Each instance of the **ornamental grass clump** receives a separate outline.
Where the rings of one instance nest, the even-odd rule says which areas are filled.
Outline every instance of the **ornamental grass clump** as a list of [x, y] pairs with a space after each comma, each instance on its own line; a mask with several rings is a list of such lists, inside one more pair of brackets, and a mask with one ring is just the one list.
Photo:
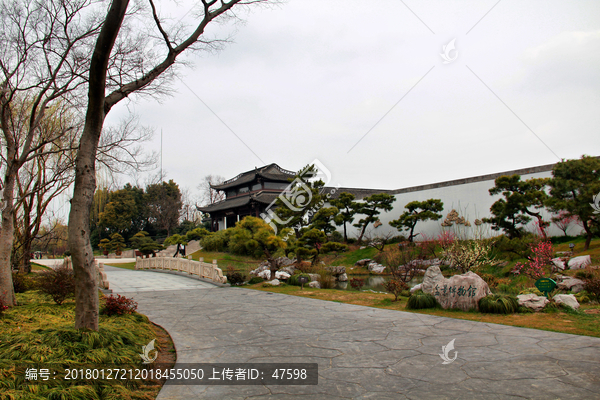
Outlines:
[[266, 280], [262, 278], [257, 276], [254, 276], [249, 280], [248, 284], [253, 285], [259, 283], [261, 283], [265, 281]]
[[318, 279], [321, 289], [333, 289], [336, 285], [336, 281], [334, 276], [331, 270], [324, 268], [319, 270], [318, 271], [319, 277]]
[[408, 300], [406, 308], [415, 310], [418, 309], [424, 309], [435, 308], [438, 304], [436, 298], [432, 294], [423, 292], [422, 290], [419, 290], [413, 293], [412, 293]]
[[75, 302], [67, 302], [59, 306], [45, 300], [43, 295], [35, 290], [21, 294], [17, 294], [17, 299], [20, 305], [7, 311], [2, 319], [2, 327], [0, 336], [0, 399], [155, 399], [160, 387], [160, 382], [151, 380], [137, 381], [126, 379], [122, 381], [95, 379], [70, 380], [60, 379], [58, 374], [55, 379], [43, 380], [29, 381], [25, 379], [27, 369], [52, 368], [51, 371], [62, 371], [66, 368], [107, 368], [116, 367], [129, 370], [139, 368], [141, 359], [139, 354], [143, 346], [156, 337], [151, 325], [146, 317], [136, 313], [119, 316], [100, 316], [99, 331], [79, 330], [73, 326]]
[[519, 306], [517, 298], [513, 296], [509, 295], [501, 295], [497, 294], [495, 295], [491, 295], [484, 297], [479, 300], [479, 311], [484, 313], [503, 314], [515, 313], [519, 311]]
[[288, 284], [297, 286], [301, 286], [301, 282], [300, 284], [299, 279], [301, 277], [303, 277], [307, 278], [307, 284], [312, 281], [311, 280], [310, 275], [302, 273], [303, 274], [295, 274], [290, 277], [287, 282]]

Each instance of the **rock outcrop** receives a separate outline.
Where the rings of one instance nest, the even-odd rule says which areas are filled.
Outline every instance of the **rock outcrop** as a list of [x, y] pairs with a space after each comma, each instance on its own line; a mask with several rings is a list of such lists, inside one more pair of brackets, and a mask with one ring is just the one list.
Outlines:
[[547, 298], [543, 296], [539, 296], [535, 294], [525, 294], [519, 295], [517, 297], [519, 305], [533, 310], [537, 312], [542, 310], [549, 302]]
[[591, 257], [590, 255], [586, 255], [584, 256], [580, 256], [572, 258], [568, 261], [568, 265], [569, 269], [575, 270], [578, 269], [582, 269], [591, 264]]
[[554, 301], [558, 304], [564, 304], [574, 309], [574, 310], [578, 310], [580, 306], [579, 302], [577, 300], [574, 295], [570, 294], [558, 294], [553, 297]]
[[467, 311], [471, 309], [478, 309], [478, 303], [481, 298], [491, 294], [488, 284], [480, 277], [476, 274], [470, 271], [464, 274], [459, 275], [455, 275], [449, 278], [443, 277], [439, 267], [434, 265], [429, 267], [426, 272], [424, 278], [421, 288], [424, 292], [432, 294], [444, 309], [455, 308]]

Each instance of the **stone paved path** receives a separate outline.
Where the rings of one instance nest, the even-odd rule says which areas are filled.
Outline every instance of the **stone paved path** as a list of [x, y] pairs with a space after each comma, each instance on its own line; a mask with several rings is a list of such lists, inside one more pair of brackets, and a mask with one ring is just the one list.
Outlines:
[[[600, 399], [600, 338], [595, 338], [372, 308], [236, 288], [220, 288], [184, 277], [154, 272], [121, 270], [106, 267], [110, 282], [117, 292], [133, 296], [139, 304], [139, 311], [170, 332], [175, 344], [179, 363], [224, 362], [316, 362], [319, 366], [319, 384], [315, 386], [164, 386], [157, 399], [383, 399]], [[443, 365], [439, 353], [454, 338], [458, 357], [452, 364]], [[154, 291], [148, 286], [141, 288], [139, 282], [158, 285]]]

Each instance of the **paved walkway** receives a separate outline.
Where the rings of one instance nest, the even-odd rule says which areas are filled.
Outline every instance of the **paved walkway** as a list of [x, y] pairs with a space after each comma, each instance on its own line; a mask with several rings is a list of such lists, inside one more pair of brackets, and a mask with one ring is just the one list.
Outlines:
[[[31, 262], [46, 266], [52, 268], [54, 268], [63, 265], [63, 259], [58, 258], [56, 259], [31, 259]], [[99, 262], [103, 263], [116, 264], [136, 262], [136, 258], [126, 258], [114, 259], [100, 258], [96, 258]]]
[[[109, 280], [116, 291], [134, 297], [139, 304], [139, 311], [169, 331], [177, 348], [178, 363], [233, 362], [316, 362], [319, 366], [319, 384], [315, 386], [183, 386], [165, 385], [158, 396], [160, 400], [209, 398], [214, 399], [463, 399], [600, 399], [600, 338], [595, 338], [372, 308], [229, 287], [220, 288], [181, 276], [147, 271], [133, 271], [106, 267]], [[451, 364], [443, 365], [439, 353], [454, 338], [458, 358]]]

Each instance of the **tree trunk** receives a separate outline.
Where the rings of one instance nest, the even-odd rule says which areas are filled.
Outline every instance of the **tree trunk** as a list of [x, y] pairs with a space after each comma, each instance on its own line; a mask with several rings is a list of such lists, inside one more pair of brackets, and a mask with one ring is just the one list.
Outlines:
[[2, 225], [0, 231], [0, 298], [3, 304], [10, 307], [16, 305], [16, 298], [14, 292], [12, 277], [12, 268], [11, 257], [13, 244], [14, 228], [13, 211], [13, 199], [15, 180], [15, 174], [11, 173], [7, 170], [5, 181], [3, 196], [3, 204], [6, 206], [2, 212]]
[[74, 193], [71, 202], [71, 208], [68, 227], [68, 242], [73, 262], [73, 266], [76, 284], [75, 291], [76, 306], [75, 313], [75, 327], [98, 330], [98, 314], [99, 303], [93, 252], [90, 240], [90, 233], [89, 222], [91, 206], [96, 185], [95, 176], [95, 161], [97, 140], [93, 140], [100, 134], [94, 134], [87, 123], [80, 144], [76, 166], [76, 175]]
[[98, 144], [105, 116], [108, 111], [105, 107], [105, 95], [106, 75], [109, 58], [124, 17], [128, 4], [128, 0], [113, 0], [95, 46], [91, 61], [90, 68], [88, 98], [88, 105], [83, 133], [80, 141], [76, 163], [76, 173], [74, 189], [69, 218], [68, 237], [69, 248], [71, 252], [76, 283], [75, 292], [76, 307], [75, 312], [75, 327], [98, 330], [99, 302], [94, 257], [90, 240], [90, 217], [96, 185], [95, 172], [95, 163]]
[[357, 240], [357, 244], [361, 244], [362, 243], [362, 239], [368, 224], [368, 223], [363, 226], [360, 234]]
[[31, 272], [31, 257], [32, 239], [28, 233], [29, 232], [25, 232], [25, 235], [22, 249], [23, 253], [19, 270], [20, 273], [27, 274]]
[[347, 236], [347, 232], [346, 223], [345, 221], [343, 225], [344, 231], [344, 243], [347, 243], [348, 241]]
[[266, 256], [270, 269], [270, 280], [276, 279], [276, 272], [278, 271], [279, 267], [278, 263], [277, 262], [273, 257], [268, 249], [263, 247], [263, 251]]
[[585, 242], [583, 251], [587, 251], [589, 248], [591, 241], [593, 237], [593, 233], [590, 228], [588, 222], [583, 222], [582, 225], [586, 233], [586, 240]]

